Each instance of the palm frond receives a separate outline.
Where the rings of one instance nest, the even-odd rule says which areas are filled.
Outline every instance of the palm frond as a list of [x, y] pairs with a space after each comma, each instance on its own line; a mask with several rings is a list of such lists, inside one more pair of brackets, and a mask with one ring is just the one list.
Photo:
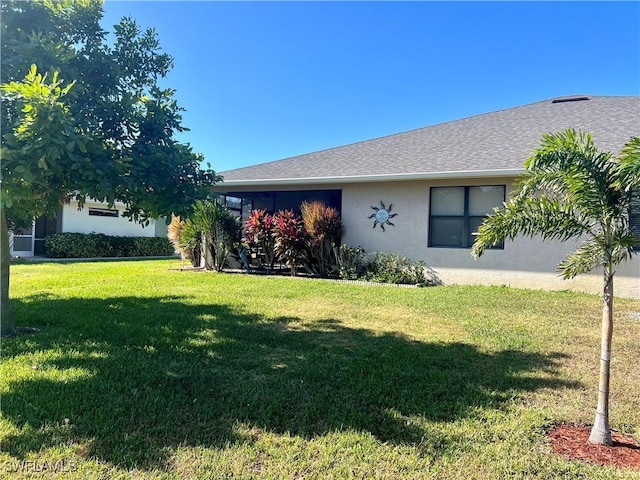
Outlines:
[[591, 135], [580, 130], [569, 129], [555, 133], [544, 134], [538, 148], [530, 158], [525, 161], [525, 169], [535, 171], [554, 171], [563, 170], [568, 171], [577, 166], [581, 166], [586, 163], [590, 163], [590, 159], [598, 155], [598, 151], [595, 146]]
[[558, 271], [564, 279], [570, 279], [580, 274], [588, 273], [596, 268], [603, 266], [604, 262], [604, 252], [600, 243], [591, 239], [582, 244], [578, 249], [567, 256], [558, 266]]
[[547, 197], [518, 197], [488, 216], [479, 227], [477, 235], [472, 250], [472, 255], [477, 258], [483, 254], [486, 248], [492, 247], [507, 239], [511, 240], [520, 235], [531, 237], [538, 235], [545, 239], [554, 239], [562, 241], [579, 236], [590, 231], [592, 227], [588, 219], [576, 213], [569, 204]]
[[634, 189], [640, 189], [640, 137], [634, 137], [622, 148], [620, 156], [620, 161], [618, 169], [618, 178], [615, 184], [616, 187], [626, 191]]
[[562, 277], [566, 279], [574, 278], [576, 275], [587, 273], [599, 267], [604, 267], [607, 263], [613, 266], [624, 262], [630, 259], [634, 254], [634, 237], [630, 232], [625, 233], [614, 234], [613, 237], [607, 238], [604, 234], [600, 234], [587, 240], [574, 252], [568, 255], [558, 266], [558, 270]]
[[[526, 172], [517, 180], [511, 201], [493, 214], [487, 217], [479, 229], [472, 251], [474, 257], [481, 256], [485, 249], [496, 245], [506, 239], [512, 240], [518, 235], [563, 241], [585, 235], [588, 241], [575, 254], [569, 255], [561, 265], [561, 272], [566, 279], [602, 264], [604, 258], [611, 260], [622, 261], [633, 255], [634, 236], [629, 225], [629, 210], [632, 196], [616, 186], [622, 164], [631, 172], [637, 167], [639, 146], [635, 141], [629, 143], [623, 152], [624, 162], [618, 162], [611, 153], [598, 151], [590, 134], [570, 129], [565, 131], [543, 136], [539, 147], [525, 163]], [[589, 260], [589, 255], [597, 255]]]
[[192, 220], [187, 219], [184, 224], [180, 233], [179, 241], [179, 245], [182, 251], [189, 256], [190, 256], [193, 251], [197, 249], [201, 241], [202, 231], [194, 224]]
[[613, 264], [618, 264], [628, 260], [636, 253], [636, 249], [638, 245], [638, 239], [630, 229], [623, 232], [616, 232], [611, 243], [612, 245], [610, 256]]
[[525, 162], [526, 172], [519, 181], [516, 188], [516, 195], [528, 196], [535, 194], [545, 194], [564, 202], [573, 204], [575, 209], [585, 215], [596, 219], [607, 214], [619, 204], [619, 193], [612, 184], [616, 177], [616, 163], [612, 161], [613, 157], [610, 152], [598, 152], [590, 134], [570, 129], [563, 132], [543, 136], [540, 148]]

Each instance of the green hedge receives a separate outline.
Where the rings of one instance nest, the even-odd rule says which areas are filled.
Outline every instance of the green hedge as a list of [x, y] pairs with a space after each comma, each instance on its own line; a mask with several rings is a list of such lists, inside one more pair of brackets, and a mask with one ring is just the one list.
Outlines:
[[169, 256], [174, 255], [174, 249], [167, 238], [153, 237], [132, 237], [110, 236], [102, 234], [61, 233], [49, 236], [45, 240], [45, 251], [48, 256], [54, 258], [91, 258], [114, 257], [161, 256]]

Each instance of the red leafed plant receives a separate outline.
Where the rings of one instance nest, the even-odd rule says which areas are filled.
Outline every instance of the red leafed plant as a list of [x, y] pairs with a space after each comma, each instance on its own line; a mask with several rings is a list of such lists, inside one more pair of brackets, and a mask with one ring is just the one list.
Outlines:
[[250, 215], [245, 224], [245, 241], [249, 246], [258, 250], [258, 253], [263, 255], [265, 263], [269, 269], [272, 269], [276, 258], [275, 247], [275, 239], [273, 234], [274, 228], [274, 216], [270, 214], [265, 210], [253, 210]]
[[307, 242], [304, 226], [302, 219], [291, 210], [284, 210], [277, 213], [273, 220], [273, 236], [275, 240], [275, 251], [277, 255], [291, 270], [291, 275], [296, 275], [298, 267], [304, 264], [307, 250], [306, 246]]
[[338, 268], [339, 246], [344, 229], [339, 213], [335, 208], [327, 206], [319, 201], [305, 202], [301, 204], [303, 224], [309, 237], [308, 248], [310, 252], [308, 266], [310, 271], [321, 276], [327, 276], [338, 273]]

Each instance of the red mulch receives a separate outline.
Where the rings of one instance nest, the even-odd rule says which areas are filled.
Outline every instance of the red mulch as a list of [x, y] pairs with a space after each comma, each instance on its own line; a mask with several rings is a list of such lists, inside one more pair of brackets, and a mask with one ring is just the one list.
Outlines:
[[588, 442], [591, 427], [578, 425], [558, 424], [548, 434], [554, 452], [572, 460], [580, 460], [599, 465], [613, 466], [636, 470], [640, 470], [640, 442], [633, 437], [612, 432], [613, 446], [593, 445]]

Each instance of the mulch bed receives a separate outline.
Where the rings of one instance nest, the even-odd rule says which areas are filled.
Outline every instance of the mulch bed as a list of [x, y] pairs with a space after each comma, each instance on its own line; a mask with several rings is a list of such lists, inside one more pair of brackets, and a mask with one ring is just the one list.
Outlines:
[[632, 436], [626, 436], [612, 431], [613, 446], [593, 445], [588, 442], [591, 427], [581, 425], [557, 424], [548, 434], [554, 452], [572, 460], [579, 460], [603, 466], [612, 466], [640, 471], [640, 442]]

